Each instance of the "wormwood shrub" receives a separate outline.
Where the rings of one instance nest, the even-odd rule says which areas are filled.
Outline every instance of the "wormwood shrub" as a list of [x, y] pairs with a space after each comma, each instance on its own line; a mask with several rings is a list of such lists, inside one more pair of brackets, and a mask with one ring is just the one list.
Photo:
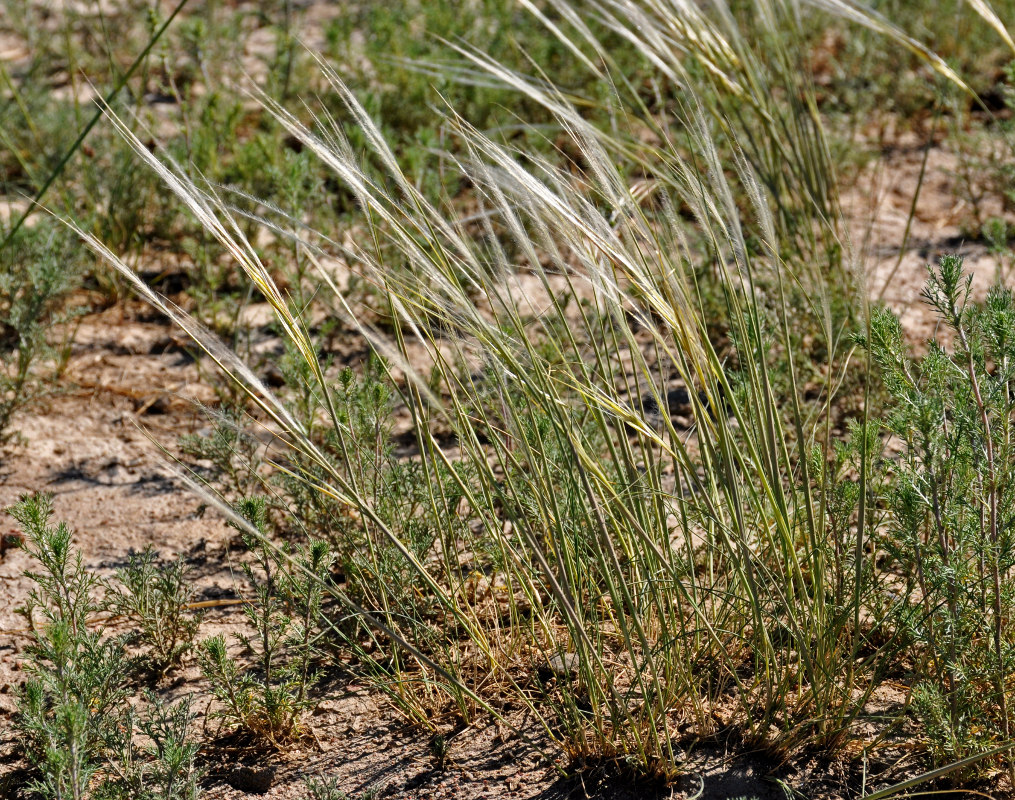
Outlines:
[[111, 776], [102, 789], [105, 796], [127, 800], [196, 800], [201, 795], [198, 783], [201, 774], [194, 764], [200, 745], [191, 737], [191, 728], [194, 718], [189, 697], [170, 706], [150, 692], [146, 696], [146, 705], [140, 712], [127, 705], [119, 716], [118, 723], [106, 741], [109, 755], [108, 770]]
[[67, 349], [51, 342], [49, 336], [53, 326], [64, 319], [61, 310], [67, 293], [74, 283], [80, 269], [80, 258], [75, 254], [68, 236], [45, 225], [21, 230], [0, 253], [0, 444], [10, 437], [10, 427], [15, 413], [48, 393], [52, 379], [58, 375], [66, 359]]
[[101, 763], [104, 741], [116, 731], [115, 711], [125, 702], [127, 691], [128, 662], [121, 643], [88, 626], [89, 618], [100, 609], [94, 597], [99, 585], [97, 579], [86, 570], [80, 554], [72, 552], [70, 531], [63, 523], [54, 528], [48, 524], [53, 509], [47, 496], [26, 497], [8, 510], [24, 530], [26, 551], [40, 564], [40, 570], [26, 573], [36, 583], [21, 611], [33, 630], [33, 643], [27, 648], [26, 671], [29, 677], [19, 700], [18, 725], [26, 736], [26, 754], [41, 775], [29, 787], [44, 798], [81, 798], [86, 796], [90, 781]]
[[925, 739], [936, 763], [949, 763], [984, 751], [1010, 740], [1013, 729], [1011, 675], [1015, 666], [1015, 590], [1012, 583], [1015, 557], [1015, 296], [1010, 288], [993, 286], [982, 305], [970, 303], [970, 276], [964, 274], [960, 257], [948, 256], [932, 271], [923, 295], [953, 339], [951, 344], [933, 341], [926, 356], [917, 360], [907, 353], [899, 320], [883, 308], [873, 312], [869, 337], [860, 337], [882, 372], [893, 406], [883, 428], [904, 444], [901, 460], [883, 468], [891, 472], [881, 499], [889, 512], [882, 543], [895, 562], [897, 580], [890, 609], [894, 622], [912, 644], [918, 676], [912, 691], [912, 710], [923, 725]]
[[246, 428], [246, 419], [242, 405], [229, 403], [211, 414], [212, 428], [210, 435], [189, 434], [179, 437], [178, 443], [182, 452], [190, 458], [208, 462], [210, 469], [210, 478], [215, 487], [230, 500], [236, 500], [255, 491], [260, 483], [259, 469], [262, 462], [260, 456], [261, 444]]
[[237, 639], [255, 656], [255, 669], [245, 669], [227, 653], [225, 637], [217, 636], [202, 642], [199, 653], [202, 670], [212, 685], [212, 693], [223, 705], [220, 716], [267, 744], [280, 747], [302, 734], [302, 716], [314, 703], [309, 692], [318, 678], [313, 666], [324, 585], [333, 558], [326, 542], [313, 540], [304, 548], [298, 548], [292, 557], [271, 545], [267, 538], [267, 501], [261, 497], [242, 499], [236, 508], [259, 534], [244, 533], [244, 542], [253, 555], [254, 564], [244, 563], [244, 570], [254, 589], [253, 601], [244, 607], [247, 618], [256, 633], [252, 636], [237, 635]]
[[[71, 532], [64, 523], [51, 527], [52, 504], [48, 495], [27, 496], [8, 510], [25, 531], [25, 549], [41, 566], [27, 574], [36, 584], [20, 612], [30, 624], [34, 639], [25, 651], [28, 679], [18, 701], [17, 725], [24, 734], [26, 755], [39, 774], [27, 787], [41, 798], [142, 798], [146, 800], [195, 800], [198, 795], [195, 761], [197, 746], [187, 735], [192, 716], [188, 700], [168, 707], [149, 692], [140, 711], [129, 704], [133, 663], [125, 651], [126, 637], [111, 637], [96, 615], [111, 603], [100, 595], [104, 584], [85, 568], [80, 553], [73, 550]], [[146, 569], [140, 580], [136, 562], [121, 574], [136, 585], [153, 583], [154, 563], [150, 552], [141, 557]], [[142, 619], [160, 632], [166, 628], [154, 609], [162, 609], [167, 618], [179, 620], [179, 608], [168, 610], [156, 603], [149, 606]], [[116, 589], [120, 598], [131, 597], [131, 589]], [[178, 570], [170, 566], [168, 583]]]
[[106, 606], [115, 613], [127, 616], [138, 626], [133, 637], [146, 647], [151, 665], [160, 675], [164, 675], [192, 646], [200, 621], [198, 616], [189, 614], [187, 607], [193, 597], [187, 566], [182, 556], [169, 563], [160, 563], [152, 547], [148, 546], [142, 553], [130, 556], [128, 566], [116, 572], [117, 581], [107, 589]]
[[[393, 392], [384, 375], [384, 365], [378, 358], [367, 358], [359, 377], [350, 366], [339, 370], [335, 384], [335, 408], [342, 430], [321, 425], [317, 418], [316, 397], [310, 389], [313, 379], [308, 365], [290, 346], [279, 365], [288, 394], [286, 407], [304, 427], [305, 433], [317, 446], [332, 468], [339, 469], [387, 510], [397, 507], [405, 483], [396, 477], [400, 470], [391, 442]], [[284, 499], [286, 528], [303, 530], [310, 537], [327, 539], [334, 549], [342, 567], [346, 568], [362, 543], [363, 523], [345, 504], [323, 495], [313, 487], [325, 476], [321, 465], [297, 454], [292, 462], [293, 470], [279, 472], [273, 479]], [[324, 362], [321, 369], [330, 370], [331, 362]]]
[[[340, 469], [382, 505], [397, 506], [399, 464], [393, 456], [391, 413], [394, 393], [385, 376], [383, 363], [373, 356], [367, 359], [359, 376], [349, 366], [339, 370], [336, 379], [336, 410], [345, 435], [326, 427], [315, 418], [317, 397], [309, 389], [313, 376], [308, 366], [290, 346], [278, 363], [287, 408], [332, 467]], [[341, 561], [358, 547], [362, 523], [350, 517], [348, 505], [323, 496], [313, 486], [322, 477], [321, 467], [312, 460], [293, 453], [284, 469], [271, 473], [272, 501], [266, 506], [264, 520], [267, 532], [278, 534], [298, 532], [302, 536], [327, 539]], [[177, 440], [185, 456], [206, 463], [205, 480], [228, 501], [234, 502], [257, 493], [265, 484], [268, 471], [268, 450], [252, 431], [255, 423], [241, 402], [229, 402], [209, 414], [212, 424], [210, 435], [184, 435]], [[329, 371], [332, 364], [326, 360], [321, 369]]]
[[[279, 363], [286, 407], [316, 449], [314, 456], [292, 451], [269, 478], [254, 474], [271, 459], [260, 455], [247, 428], [252, 418], [238, 411], [217, 416], [213, 437], [190, 437], [181, 442], [189, 454], [209, 461], [208, 482], [228, 499], [256, 489], [255, 481], [267, 481], [272, 496], [243, 501], [239, 507], [264, 535], [274, 538], [298, 537], [318, 542], [296, 553], [299, 559], [313, 556], [314, 548], [328, 548], [319, 574], [326, 577], [332, 563], [344, 581], [343, 592], [363, 607], [383, 609], [391, 625], [408, 625], [426, 652], [440, 652], [449, 647], [442, 630], [440, 607], [417, 569], [421, 563], [433, 567], [438, 554], [438, 532], [445, 526], [466, 534], [467, 523], [458, 512], [467, 470], [433, 464], [431, 479], [440, 481], [440, 500], [430, 497], [425, 471], [418, 460], [399, 458], [392, 433], [396, 390], [383, 359], [372, 354], [357, 371], [349, 367], [335, 371], [332, 388], [337, 425], [322, 424], [309, 365], [290, 348]], [[320, 602], [322, 587], [309, 584], [299, 588], [300, 571], [261, 541], [247, 537], [244, 542], [256, 556], [252, 582], [258, 586], [256, 602], [247, 609], [257, 620], [258, 636], [245, 640], [255, 654], [254, 671], [242, 670], [226, 656], [225, 640], [204, 642], [200, 657], [221, 694], [227, 719], [268, 742], [280, 745], [295, 735], [302, 709], [287, 705], [289, 677], [279, 673], [266, 680], [261, 664], [270, 661], [273, 672], [281, 662], [275, 654], [266, 660], [263, 653], [283, 651], [288, 610], [298, 605], [305, 610]], [[430, 711], [406, 696], [404, 681], [395, 680], [402, 656], [375, 650], [376, 634], [365, 627], [358, 615], [347, 615], [330, 644], [352, 648], [368, 676], [411, 716], [426, 722]], [[336, 472], [372, 500], [373, 518], [363, 516], [355, 505], [318, 489]], [[397, 531], [405, 546], [396, 546], [381, 528]], [[304, 664], [313, 653], [304, 648]], [[332, 374], [329, 361], [321, 367]], [[439, 557], [450, 557], [446, 546]]]

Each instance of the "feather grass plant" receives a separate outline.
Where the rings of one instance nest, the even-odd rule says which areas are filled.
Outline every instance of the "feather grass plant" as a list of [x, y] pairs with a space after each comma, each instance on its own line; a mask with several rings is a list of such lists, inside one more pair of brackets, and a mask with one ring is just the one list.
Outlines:
[[[79, 231], [90, 247], [132, 280], [140, 293], [184, 328], [249, 396], [289, 451], [276, 465], [313, 491], [355, 510], [358, 556], [374, 585], [325, 587], [375, 640], [375, 651], [360, 655], [404, 712], [429, 725], [436, 709], [452, 708], [465, 722], [484, 711], [512, 723], [520, 706], [572, 763], [612, 760], [644, 773], [672, 776], [679, 769], [681, 740], [737, 731], [746, 741], [782, 751], [805, 742], [831, 748], [844, 743], [891, 660], [892, 637], [885, 634], [881, 579], [868, 556], [876, 525], [867, 484], [874, 447], [863, 421], [832, 462], [827, 418], [847, 353], [827, 311], [836, 281], [851, 280], [849, 270], [819, 271], [807, 242], [839, 242], [834, 178], [816, 113], [805, 92], [780, 104], [731, 15], [690, 4], [593, 4], [607, 26], [638, 41], [679, 90], [679, 106], [656, 129], [678, 121], [685, 148], [667, 134], [655, 148], [632, 149], [628, 138], [594, 129], [551, 84], [522, 79], [473, 54], [478, 66], [551, 109], [584, 165], [572, 172], [489, 137], [449, 110], [446, 123], [465, 148], [452, 164], [472, 185], [479, 212], [463, 222], [451, 205], [431, 203], [407, 178], [377, 126], [328, 63], [320, 73], [347, 106], [348, 122], [321, 116], [310, 127], [262, 93], [256, 99], [355, 195], [369, 223], [359, 240], [340, 243], [291, 219], [266, 223], [277, 232], [295, 231], [327, 294], [326, 306], [368, 341], [412, 423], [419, 488], [411, 513], [394, 513], [348, 460], [359, 444], [341, 406], [341, 382], [320, 361], [304, 311], [276, 285], [221, 193], [153, 154], [112, 113], [109, 118], [271, 304], [288, 347], [306, 366], [302, 419], [237, 357], [177, 307], [148, 287], [100, 241]], [[795, 376], [793, 329], [807, 318], [825, 335], [828, 357], [816, 411], [807, 405]], [[327, 253], [385, 292], [388, 333], [350, 304], [324, 262]], [[722, 354], [711, 340], [695, 265], [714, 270], [732, 345]], [[570, 47], [617, 86], [623, 83], [573, 7], [560, 1], [552, 6], [579, 34]], [[623, 168], [650, 159], [658, 182], [656, 207], [644, 209]], [[753, 7], [765, 35], [778, 38], [797, 7], [759, 2]], [[649, 417], [645, 408], [665, 409], [674, 382], [686, 389], [690, 424]], [[734, 100], [766, 123], [746, 137], [727, 117]], [[784, 79], [795, 69], [791, 33], [770, 46], [789, 48], [773, 61]], [[851, 4], [825, 5], [891, 32], [885, 22]], [[384, 579], [396, 562], [411, 590], [400, 597]], [[345, 131], [355, 124], [369, 152], [355, 154]], [[624, 115], [624, 92], [617, 90], [617, 128], [645, 117]], [[788, 395], [776, 386], [776, 358], [788, 365]], [[689, 51], [706, 73], [682, 66]], [[323, 428], [332, 438], [331, 448], [310, 431]]]

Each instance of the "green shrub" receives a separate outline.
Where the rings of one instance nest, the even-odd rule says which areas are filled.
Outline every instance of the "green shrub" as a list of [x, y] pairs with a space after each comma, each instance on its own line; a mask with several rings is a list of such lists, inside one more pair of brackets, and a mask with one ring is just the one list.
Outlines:
[[61, 372], [69, 352], [69, 331], [60, 336], [54, 329], [68, 320], [64, 307], [68, 293], [80, 276], [82, 261], [68, 232], [56, 229], [51, 224], [41, 224], [19, 232], [8, 245], [0, 250], [0, 444], [10, 437], [12, 423], [17, 412], [53, 391], [53, 383]]
[[1011, 289], [994, 285], [981, 306], [969, 302], [971, 277], [963, 272], [961, 258], [948, 255], [932, 271], [923, 296], [940, 317], [942, 331], [951, 341], [932, 340], [927, 354], [918, 360], [908, 354], [899, 321], [881, 308], [872, 313], [870, 335], [861, 339], [880, 368], [892, 402], [884, 430], [904, 445], [900, 460], [884, 465], [890, 474], [883, 500], [890, 514], [880, 544], [894, 558], [896, 573], [891, 617], [913, 647], [917, 677], [913, 690], [913, 706], [937, 764], [952, 763], [1011, 740], [1013, 691], [1010, 678], [1015, 666], [1015, 592], [1011, 591], [1015, 562], [1015, 391], [1015, 300]]
[[212, 692], [222, 705], [220, 716], [267, 744], [280, 747], [291, 742], [303, 733], [303, 716], [317, 701], [309, 694], [317, 678], [313, 665], [319, 629], [323, 589], [332, 561], [328, 545], [321, 541], [313, 541], [305, 548], [300, 548], [291, 556], [271, 544], [267, 538], [267, 504], [263, 497], [240, 500], [237, 510], [258, 533], [244, 533], [244, 541], [253, 556], [253, 563], [244, 563], [244, 570], [253, 588], [254, 598], [243, 609], [255, 635], [237, 634], [237, 640], [255, 657], [254, 669], [246, 669], [227, 653], [225, 637], [217, 636], [200, 643], [199, 653], [202, 669], [212, 686]]
[[41, 797], [62, 800], [141, 798], [145, 800], [195, 800], [199, 796], [195, 766], [197, 744], [188, 738], [187, 730], [193, 718], [187, 699], [169, 708], [149, 692], [141, 711], [130, 705], [132, 665], [124, 646], [126, 638], [109, 636], [98, 614], [108, 604], [98, 595], [103, 583], [86, 569], [80, 553], [73, 550], [71, 533], [66, 525], [50, 526], [51, 498], [37, 495], [25, 498], [7, 510], [20, 524], [25, 536], [25, 549], [41, 567], [26, 574], [36, 583], [21, 611], [32, 628], [32, 642], [26, 649], [27, 682], [18, 699], [17, 725], [24, 735], [23, 749], [38, 774], [27, 787]]
[[124, 709], [106, 742], [110, 778], [105, 781], [97, 796], [114, 800], [198, 800], [201, 792], [198, 783], [201, 773], [194, 765], [199, 747], [190, 734], [195, 716], [191, 710], [189, 697], [170, 706], [149, 692], [141, 712], [130, 706]]
[[49, 526], [52, 507], [48, 496], [26, 497], [7, 510], [20, 524], [25, 536], [24, 549], [39, 563], [41, 570], [26, 573], [36, 583], [21, 611], [33, 629], [33, 641], [26, 650], [28, 679], [19, 700], [18, 726], [24, 732], [26, 753], [41, 775], [30, 787], [44, 798], [85, 798], [93, 776], [101, 764], [104, 741], [116, 726], [115, 714], [127, 696], [128, 663], [120, 641], [104, 637], [101, 630], [90, 629], [91, 617], [100, 609], [93, 596], [99, 583], [85, 568], [80, 555], [72, 550], [70, 530], [64, 525]]
[[137, 628], [134, 636], [147, 650], [147, 656], [153, 668], [162, 675], [179, 661], [182, 656], [191, 649], [200, 621], [198, 616], [189, 614], [187, 606], [193, 600], [194, 592], [187, 566], [182, 556], [167, 564], [159, 561], [150, 544], [142, 553], [130, 555], [128, 566], [117, 571], [115, 583], [108, 587], [106, 595], [106, 606], [115, 613], [127, 617]]

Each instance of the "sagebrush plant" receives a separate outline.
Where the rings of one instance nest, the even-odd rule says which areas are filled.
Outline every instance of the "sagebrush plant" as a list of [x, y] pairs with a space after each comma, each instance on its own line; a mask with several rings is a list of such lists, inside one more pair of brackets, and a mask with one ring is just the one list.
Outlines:
[[161, 561], [150, 544], [142, 553], [130, 555], [127, 566], [117, 570], [114, 583], [108, 586], [105, 597], [108, 609], [127, 618], [136, 626], [135, 639], [146, 648], [146, 657], [155, 671], [162, 676], [191, 649], [201, 618], [189, 611], [188, 606], [193, 601], [194, 591], [187, 565], [183, 555], [169, 562]]
[[240, 500], [236, 510], [257, 534], [244, 533], [244, 541], [253, 557], [253, 563], [245, 562], [243, 567], [254, 593], [244, 610], [254, 635], [236, 634], [236, 638], [255, 659], [252, 669], [241, 665], [228, 653], [225, 637], [217, 636], [202, 642], [198, 651], [202, 670], [211, 683], [212, 692], [221, 704], [220, 717], [267, 744], [283, 747], [304, 733], [303, 716], [317, 702], [310, 692], [317, 679], [314, 664], [320, 630], [322, 601], [327, 577], [333, 559], [327, 542], [314, 540], [291, 555], [268, 541], [267, 500], [259, 496]]
[[197, 800], [201, 793], [198, 781], [202, 774], [196, 763], [199, 747], [192, 730], [195, 717], [189, 697], [170, 705], [148, 691], [141, 711], [129, 705], [123, 710], [106, 741], [109, 777], [102, 787], [102, 797], [129, 800]]
[[[53, 391], [54, 383], [66, 362], [70, 338], [69, 331], [61, 339], [54, 329], [70, 318], [65, 309], [67, 296], [80, 276], [83, 264], [71, 237], [47, 224], [19, 232], [0, 253], [0, 444], [10, 438], [15, 414]], [[5, 229], [0, 224], [0, 235], [4, 235]]]
[[[411, 419], [414, 448], [399, 462], [418, 479], [389, 484], [390, 462], [342, 409], [352, 381], [319, 356], [306, 308], [292, 301], [218, 195], [145, 147], [115, 116], [109, 117], [271, 304], [290, 350], [302, 360], [300, 405], [269, 390], [245, 362], [155, 293], [94, 236], [84, 240], [190, 334], [243, 389], [280, 438], [275, 464], [331, 503], [353, 510], [355, 573], [340, 586], [314, 576], [314, 590], [330, 593], [372, 638], [367, 656], [381, 686], [409, 714], [424, 722], [438, 709], [506, 718], [506, 706], [520, 707], [573, 764], [615, 760], [644, 772], [674, 776], [683, 739], [736, 729], [747, 742], [784, 752], [802, 743], [834, 748], [855, 737], [854, 724], [884, 675], [892, 649], [876, 645], [893, 618], [885, 597], [897, 575], [877, 568], [872, 429], [861, 420], [848, 447], [835, 452], [828, 413], [841, 379], [850, 317], [832, 308], [851, 272], [839, 260], [835, 178], [808, 88], [793, 71], [803, 60], [795, 4], [750, 3], [777, 63], [764, 62], [724, 5], [646, 2], [617, 7], [592, 3], [607, 25], [650, 58], [675, 100], [657, 112], [626, 94], [626, 80], [573, 4], [552, 2], [561, 24], [547, 20], [574, 57], [619, 88], [607, 101], [615, 124], [597, 129], [553, 84], [520, 76], [472, 52], [475, 65], [548, 111], [579, 160], [562, 170], [557, 162], [497, 141], [449, 110], [443, 122], [464, 147], [443, 166], [468, 182], [478, 210], [462, 221], [449, 197], [433, 202], [410, 180], [378, 126], [328, 63], [318, 67], [352, 123], [328, 114], [309, 126], [265, 95], [257, 95], [279, 125], [326, 166], [363, 209], [370, 235], [348, 238], [300, 228], [299, 241], [322, 283], [322, 305], [359, 331], [384, 368], [384, 393]], [[205, 646], [206, 669], [228, 714], [251, 730], [292, 736], [299, 716], [282, 671], [276, 693], [228, 659], [222, 639]], [[221, 509], [246, 531], [260, 571], [250, 620], [261, 637], [254, 655], [279, 654], [285, 625], [271, 579], [283, 571], [266, 533], [264, 499]], [[337, 285], [325, 258], [337, 258], [384, 293], [386, 323], [383, 328]], [[816, 331], [825, 353], [814, 400], [804, 396], [796, 326]], [[877, 16], [844, 4], [824, 3], [913, 49], [948, 78], [959, 81], [945, 64]], [[728, 353], [718, 352], [703, 311], [702, 266], [728, 316]], [[658, 412], [680, 388], [690, 409], [683, 423]], [[652, 203], [627, 177], [631, 165], [653, 174]], [[756, 104], [740, 128], [726, 114], [738, 96]], [[533, 680], [542, 663], [566, 665], [553, 680]], [[623, 133], [653, 120], [649, 145]], [[276, 215], [266, 221], [273, 231], [296, 228]], [[392, 505], [399, 484], [414, 490]], [[346, 137], [351, 123], [362, 146]]]
[[26, 649], [28, 679], [19, 700], [18, 725], [26, 735], [25, 750], [40, 776], [32, 782], [32, 790], [47, 798], [86, 798], [92, 778], [101, 765], [104, 742], [117, 726], [116, 714], [126, 699], [129, 665], [121, 643], [88, 624], [99, 610], [98, 579], [85, 568], [81, 555], [71, 547], [71, 532], [66, 525], [50, 526], [52, 507], [50, 497], [39, 495], [24, 498], [7, 510], [20, 524], [25, 536], [24, 549], [39, 563], [39, 570], [26, 573], [36, 583], [21, 611], [33, 630], [33, 641]]
[[927, 354], [918, 360], [909, 355], [898, 319], [882, 308], [872, 313], [869, 336], [860, 338], [882, 371], [884, 382], [894, 402], [884, 427], [903, 444], [902, 458], [889, 464], [892, 474], [884, 500], [890, 515], [880, 540], [897, 567], [890, 608], [892, 621], [910, 642], [917, 672], [911, 702], [937, 764], [949, 763], [1012, 741], [1013, 690], [1010, 677], [1015, 667], [1015, 637], [1011, 625], [1015, 608], [1015, 597], [1010, 588], [1015, 559], [1012, 523], [1015, 517], [1015, 297], [1010, 288], [995, 284], [981, 305], [970, 302], [972, 276], [963, 272], [961, 257], [947, 255], [932, 271], [923, 296], [941, 320], [941, 335], [952, 341], [932, 340]]
[[80, 553], [72, 546], [72, 535], [66, 524], [51, 526], [52, 502], [47, 495], [27, 496], [6, 510], [22, 525], [26, 551], [40, 566], [26, 573], [35, 583], [21, 612], [32, 629], [32, 643], [25, 649], [28, 679], [19, 697], [16, 723], [25, 736], [23, 747], [36, 772], [27, 788], [39, 797], [57, 800], [96, 798], [143, 798], [147, 800], [195, 800], [199, 795], [195, 762], [198, 745], [187, 733], [193, 718], [188, 699], [169, 707], [149, 692], [138, 707], [131, 705], [133, 663], [125, 650], [125, 637], [110, 635], [99, 613], [110, 604], [102, 596], [103, 582], [86, 568]]
[[242, 406], [239, 402], [226, 403], [208, 415], [212, 427], [209, 434], [190, 434], [179, 437], [178, 444], [181, 452], [190, 458], [208, 462], [211, 469], [209, 480], [220, 494], [232, 502], [250, 494], [261, 487], [263, 479], [259, 474], [263, 464], [262, 445], [252, 433]]

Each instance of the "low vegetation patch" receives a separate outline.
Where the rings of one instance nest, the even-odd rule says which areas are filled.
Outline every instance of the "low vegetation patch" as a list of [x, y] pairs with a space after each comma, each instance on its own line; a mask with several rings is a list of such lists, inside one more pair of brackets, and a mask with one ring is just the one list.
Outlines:
[[[845, 794], [880, 798], [917, 789], [1015, 792], [1013, 573], [1015, 569], [1015, 301], [1003, 275], [980, 301], [958, 255], [931, 264], [923, 297], [938, 334], [915, 355], [898, 316], [869, 301], [839, 199], [842, 179], [827, 121], [867, 113], [868, 99], [815, 62], [855, 68], [858, 45], [907, 51], [959, 117], [979, 102], [956, 65], [907, 32], [909, 10], [892, 20], [854, 4], [523, 2], [496, 1], [451, 12], [441, 4], [367, 4], [319, 24], [323, 44], [301, 45], [300, 10], [204, 10], [172, 19], [153, 11], [137, 49], [138, 88], [110, 61], [98, 73], [115, 87], [90, 151], [56, 137], [73, 110], [7, 79], [22, 126], [3, 135], [5, 184], [56, 197], [67, 228], [106, 266], [89, 271], [90, 303], [121, 302], [132, 291], [185, 332], [218, 399], [205, 430], [174, 445], [191, 482], [232, 527], [241, 585], [230, 634], [207, 635], [188, 560], [144, 548], [105, 578], [87, 566], [45, 495], [28, 495], [8, 510], [23, 531], [35, 587], [21, 612], [30, 630], [16, 719], [31, 797], [197, 799], [216, 751], [276, 755], [314, 740], [314, 717], [336, 673], [363, 683], [426, 733], [432, 774], [455, 771], [457, 735], [484, 722], [508, 732], [563, 773], [673, 788], [689, 777], [696, 748], [729, 748], [779, 762], [821, 757], [858, 781]], [[0, 385], [0, 438], [8, 437], [15, 412], [50, 391], [71, 338], [67, 298], [79, 273], [69, 234], [21, 221], [1, 225], [0, 334], [9, 333]], [[268, 31], [253, 79], [226, 75], [231, 30]], [[1015, 48], [997, 11], [978, 1], [968, 23]], [[92, 41], [68, 24], [65, 54], [100, 63]], [[996, 255], [1007, 253], [1007, 221], [982, 221], [975, 217]], [[305, 783], [308, 798], [345, 798], [340, 782], [323, 776]], [[25, 151], [30, 133], [71, 148], [60, 160]], [[18, 35], [52, 24], [16, 2]], [[825, 52], [849, 24], [866, 31], [834, 57]], [[871, 96], [897, 91], [903, 79], [876, 73]], [[1012, 193], [1005, 169], [980, 163], [1000, 192]], [[889, 759], [909, 751], [909, 773], [890, 773]], [[978, 131], [1007, 145], [1008, 123]], [[30, 63], [41, 70], [53, 55], [33, 47]], [[482, 50], [458, 39], [488, 30]], [[173, 108], [151, 134], [159, 103]], [[188, 692], [166, 699], [175, 675]], [[820, 793], [820, 775], [797, 789]]]

